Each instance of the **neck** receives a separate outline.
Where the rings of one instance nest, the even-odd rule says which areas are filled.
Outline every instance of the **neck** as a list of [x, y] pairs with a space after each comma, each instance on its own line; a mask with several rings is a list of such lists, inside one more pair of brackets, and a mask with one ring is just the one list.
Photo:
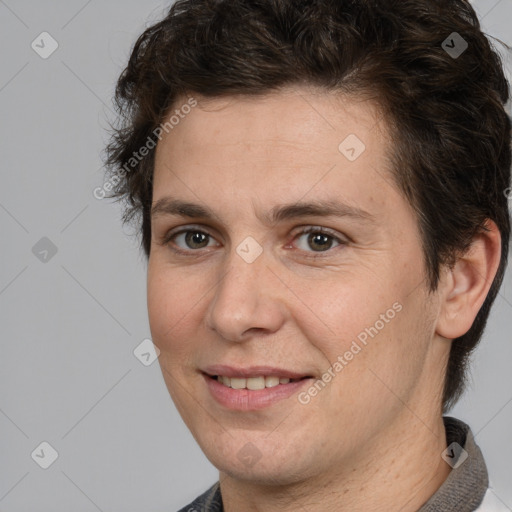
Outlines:
[[403, 512], [416, 512], [439, 488], [448, 476], [450, 469], [440, 456], [446, 447], [446, 435], [442, 417], [438, 415], [432, 422], [424, 422], [409, 410], [405, 409], [402, 416], [393, 428], [381, 434], [357, 454], [357, 461], [340, 461], [340, 465], [314, 477], [283, 486], [261, 485], [250, 481], [237, 479], [220, 472], [221, 491], [225, 512], [235, 512], [242, 510], [249, 512], [290, 512], [303, 509], [309, 512], [320, 512], [331, 509], [343, 512], [369, 512], [385, 510], [399, 510]]

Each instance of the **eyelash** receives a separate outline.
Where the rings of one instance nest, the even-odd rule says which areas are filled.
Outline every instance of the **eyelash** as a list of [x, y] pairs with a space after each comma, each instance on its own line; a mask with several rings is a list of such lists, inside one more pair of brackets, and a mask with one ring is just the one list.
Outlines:
[[[307, 253], [311, 252], [315, 255], [306, 256], [312, 258], [320, 258], [324, 255], [341, 246], [347, 245], [348, 241], [337, 237], [330, 229], [313, 226], [308, 226], [299, 232], [294, 236], [293, 241], [306, 234], [314, 233], [328, 236], [340, 245], [332, 247], [324, 251], [302, 251]], [[178, 236], [185, 233], [201, 233], [213, 239], [213, 236], [201, 229], [190, 226], [185, 229], [180, 230], [175, 232], [171, 232], [166, 235], [162, 241], [162, 245], [167, 246], [175, 253], [181, 255], [190, 256], [192, 253], [201, 251], [201, 249], [193, 249], [185, 250], [177, 248], [170, 243]]]

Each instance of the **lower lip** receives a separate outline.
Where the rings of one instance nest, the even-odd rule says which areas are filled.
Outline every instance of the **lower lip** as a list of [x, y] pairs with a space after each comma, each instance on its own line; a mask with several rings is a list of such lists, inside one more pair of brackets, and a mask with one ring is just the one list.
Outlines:
[[235, 389], [228, 387], [207, 375], [203, 374], [207, 385], [211, 394], [216, 401], [229, 409], [243, 411], [250, 411], [262, 409], [270, 406], [283, 399], [288, 398], [305, 386], [310, 385], [311, 378], [304, 379], [259, 390]]

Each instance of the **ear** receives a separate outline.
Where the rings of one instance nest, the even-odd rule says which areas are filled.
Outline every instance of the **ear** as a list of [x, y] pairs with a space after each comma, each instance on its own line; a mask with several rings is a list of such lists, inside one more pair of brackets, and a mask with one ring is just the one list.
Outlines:
[[499, 266], [501, 253], [501, 236], [499, 230], [494, 222], [488, 218], [485, 224], [485, 228], [475, 236], [467, 252], [458, 259], [453, 268], [445, 268], [440, 283], [440, 311], [436, 329], [436, 333], [445, 338], [452, 339], [462, 336], [470, 329], [478, 312], [483, 304], [486, 298]]

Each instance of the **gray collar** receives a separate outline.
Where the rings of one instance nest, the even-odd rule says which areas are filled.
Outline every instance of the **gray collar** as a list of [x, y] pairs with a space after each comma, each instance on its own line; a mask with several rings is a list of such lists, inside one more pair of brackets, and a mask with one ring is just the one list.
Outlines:
[[[467, 459], [459, 466], [452, 469], [448, 477], [434, 495], [420, 508], [418, 512], [472, 512], [481, 504], [489, 484], [487, 468], [481, 451], [475, 442], [470, 428], [463, 422], [451, 417], [443, 417], [448, 447], [453, 443], [458, 443], [467, 453]], [[456, 446], [454, 451], [450, 450], [450, 455], [455, 455], [452, 464], [456, 466], [460, 450]]]
[[[435, 494], [420, 508], [418, 512], [473, 512], [481, 503], [488, 487], [488, 475], [486, 465], [479, 447], [475, 443], [470, 427], [461, 421], [451, 417], [443, 417], [448, 447], [453, 443], [458, 443], [467, 453], [467, 459], [459, 466], [452, 470], [448, 477]], [[179, 512], [189, 512], [193, 510], [208, 512], [224, 512], [219, 482], [216, 482], [213, 486], [186, 507], [182, 508]], [[460, 451], [456, 449], [449, 454], [453, 456], [452, 465], [456, 466]]]

